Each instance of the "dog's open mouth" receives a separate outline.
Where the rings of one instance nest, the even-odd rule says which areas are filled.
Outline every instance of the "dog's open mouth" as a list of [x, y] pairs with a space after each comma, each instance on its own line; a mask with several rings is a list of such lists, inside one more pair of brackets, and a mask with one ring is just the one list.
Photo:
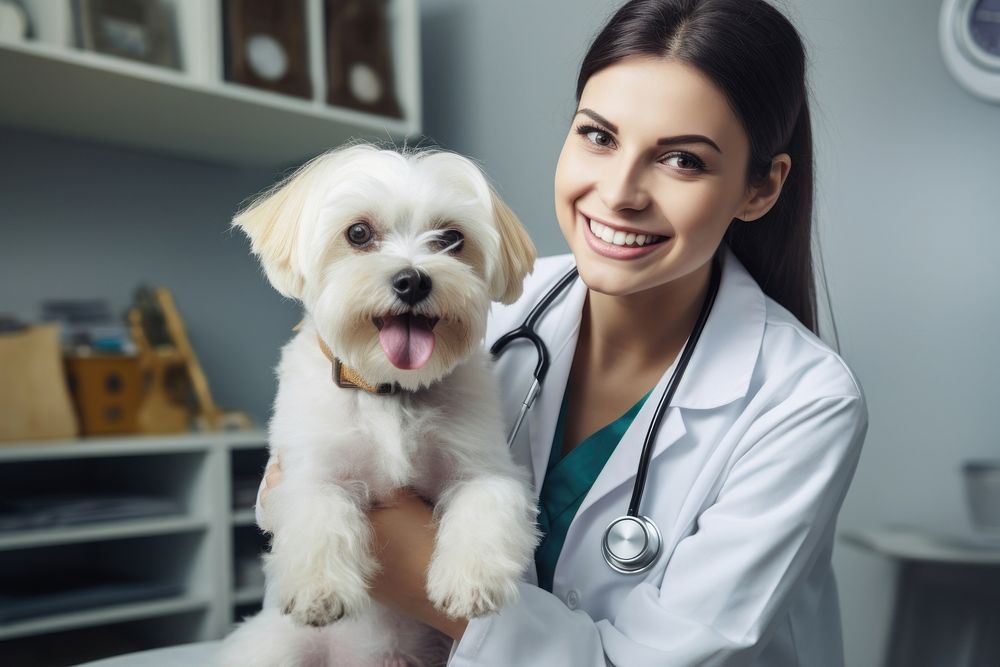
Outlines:
[[371, 319], [379, 331], [379, 341], [390, 362], [398, 368], [406, 370], [415, 370], [423, 367], [432, 355], [435, 344], [433, 329], [440, 318], [405, 313], [394, 315], [389, 314]]

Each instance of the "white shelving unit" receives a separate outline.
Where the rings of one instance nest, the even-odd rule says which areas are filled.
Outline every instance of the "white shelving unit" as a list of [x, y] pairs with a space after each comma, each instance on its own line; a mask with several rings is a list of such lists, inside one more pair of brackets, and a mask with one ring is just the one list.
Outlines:
[[[221, 0], [176, 0], [183, 70], [175, 70], [75, 48], [68, 28], [41, 31], [38, 41], [0, 42], [0, 123], [54, 134], [104, 142], [230, 165], [271, 167], [299, 162], [353, 137], [400, 140], [421, 132], [419, 64], [419, 13], [417, 0], [389, 0], [389, 13], [395, 87], [403, 112], [402, 120], [326, 105], [322, 23], [322, 0], [306, 0], [313, 99], [307, 100], [229, 82], [222, 78]], [[35, 0], [26, 6], [49, 12], [59, 3], [68, 8], [69, 0]]]
[[[251, 506], [234, 506], [234, 479], [259, 480], [267, 457], [264, 431], [203, 433], [150, 437], [121, 437], [45, 442], [7, 443], [0, 445], [0, 487], [8, 500], [55, 493], [144, 494], [172, 499], [182, 511], [175, 515], [0, 532], [0, 582], [26, 584], [44, 600], [44, 593], [67, 572], [98, 578], [137, 577], [168, 589], [169, 593], [117, 603], [97, 603], [0, 620], [0, 665], [37, 664], [20, 661], [37, 647], [59, 643], [70, 654], [78, 641], [81, 659], [104, 657], [87, 640], [97, 630], [128, 638], [127, 650], [222, 638], [236, 621], [260, 607], [263, 594], [260, 576], [240, 583], [240, 560], [245, 573], [259, 567], [259, 556], [267, 541], [255, 525]], [[109, 646], [107, 656], [117, 651]]]

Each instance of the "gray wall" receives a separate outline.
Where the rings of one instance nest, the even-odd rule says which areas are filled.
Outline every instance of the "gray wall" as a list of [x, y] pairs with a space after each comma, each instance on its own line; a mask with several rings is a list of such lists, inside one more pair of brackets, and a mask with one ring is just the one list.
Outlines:
[[[947, 533], [969, 528], [959, 467], [967, 458], [1000, 458], [1000, 444], [995, 419], [1000, 393], [996, 380], [1000, 365], [1000, 313], [998, 295], [1000, 265], [992, 254], [1000, 244], [1000, 211], [996, 189], [1000, 181], [1000, 108], [970, 97], [947, 73], [936, 41], [940, 0], [837, 1], [798, 0], [796, 4], [811, 51], [817, 113], [820, 198], [818, 210], [833, 300], [844, 354], [858, 373], [869, 398], [871, 422], [864, 454], [841, 517], [841, 529], [872, 528], [891, 522], [908, 523]], [[882, 654], [891, 599], [891, 572], [882, 560], [845, 545], [834, 554], [843, 605], [848, 656], [852, 666], [874, 665]]]
[[[1000, 369], [1000, 315], [996, 306], [1000, 264], [988, 255], [1000, 242], [996, 189], [1000, 174], [1000, 109], [967, 96], [946, 74], [936, 45], [938, 0], [792, 0], [785, 7], [804, 34], [810, 53], [818, 169], [817, 225], [843, 354], [862, 381], [870, 403], [871, 423], [865, 451], [841, 518], [841, 530], [875, 527], [895, 520], [947, 531], [968, 525], [957, 468], [964, 458], [1000, 456], [992, 413], [1000, 403], [995, 377]], [[0, 129], [0, 310], [29, 314], [44, 296], [108, 296], [121, 307], [138, 279], [172, 286], [220, 403], [265, 416], [274, 388], [270, 369], [298, 311], [267, 287], [240, 237], [227, 235], [226, 224], [240, 200], [276, 179], [277, 172], [247, 172]], [[552, 176], [572, 110], [576, 70], [587, 43], [616, 3], [599, 0], [504, 1], [422, 0], [423, 66], [426, 131], [443, 145], [477, 157], [529, 227], [543, 255], [566, 251], [552, 212]], [[891, 570], [881, 559], [841, 545], [834, 558], [841, 590], [849, 666], [877, 665], [883, 651], [892, 600]]]

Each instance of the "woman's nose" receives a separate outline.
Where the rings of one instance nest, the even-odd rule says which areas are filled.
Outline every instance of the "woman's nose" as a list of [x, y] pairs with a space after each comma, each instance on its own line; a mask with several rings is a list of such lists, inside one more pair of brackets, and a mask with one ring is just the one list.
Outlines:
[[598, 186], [598, 193], [604, 204], [611, 210], [617, 211], [630, 209], [635, 210], [642, 210], [649, 204], [649, 197], [644, 180], [644, 174], [641, 166], [635, 161], [620, 159], [609, 164]]

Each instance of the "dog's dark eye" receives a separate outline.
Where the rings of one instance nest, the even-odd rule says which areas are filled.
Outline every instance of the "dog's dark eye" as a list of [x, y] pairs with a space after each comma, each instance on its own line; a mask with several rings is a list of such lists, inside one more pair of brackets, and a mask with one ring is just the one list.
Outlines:
[[346, 235], [348, 240], [351, 244], [359, 247], [363, 247], [368, 245], [372, 242], [374, 235], [372, 228], [368, 223], [359, 222], [350, 226]]
[[448, 249], [449, 252], [458, 252], [462, 248], [464, 240], [464, 236], [460, 231], [453, 229], [439, 231], [438, 238], [434, 243], [438, 250], [443, 250]]

